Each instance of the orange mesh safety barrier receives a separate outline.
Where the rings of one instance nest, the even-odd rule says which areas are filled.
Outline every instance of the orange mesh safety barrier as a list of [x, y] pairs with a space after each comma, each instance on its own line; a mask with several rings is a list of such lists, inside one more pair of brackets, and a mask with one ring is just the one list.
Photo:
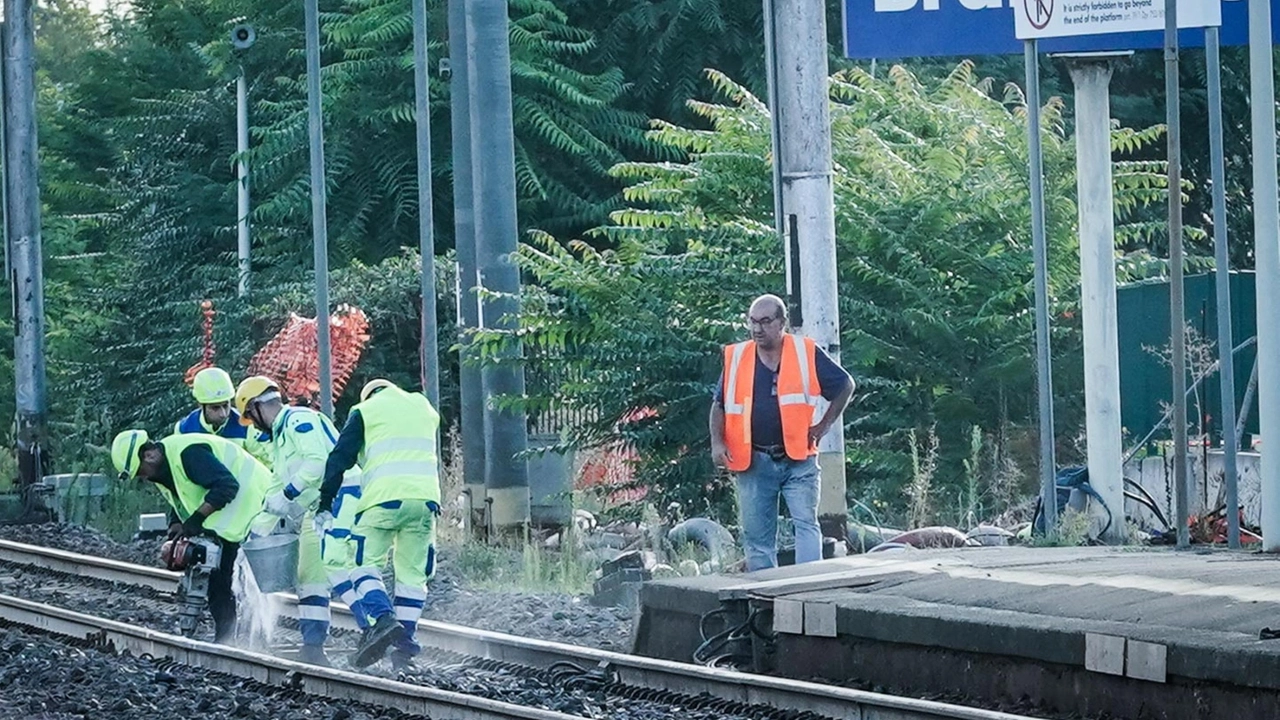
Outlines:
[[[317, 341], [317, 321], [291, 313], [285, 325], [250, 361], [246, 375], [265, 375], [279, 384], [283, 395], [289, 403], [318, 407], [319, 385], [319, 363]], [[367, 318], [360, 309], [345, 305], [338, 308], [330, 319], [331, 359], [333, 382], [333, 399], [335, 403], [352, 374], [369, 339]]]

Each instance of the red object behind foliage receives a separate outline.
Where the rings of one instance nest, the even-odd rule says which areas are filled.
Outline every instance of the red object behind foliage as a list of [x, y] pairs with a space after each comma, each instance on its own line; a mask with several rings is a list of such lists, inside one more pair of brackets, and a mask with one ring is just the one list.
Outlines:
[[[578, 482], [578, 489], [595, 489], [604, 493], [603, 503], [609, 507], [617, 507], [644, 501], [649, 487], [636, 484], [635, 469], [640, 456], [629, 443], [623, 440], [616, 440], [603, 448], [601, 454], [584, 462]], [[619, 426], [657, 416], [657, 411], [651, 408], [640, 408], [625, 415], [619, 422]]]

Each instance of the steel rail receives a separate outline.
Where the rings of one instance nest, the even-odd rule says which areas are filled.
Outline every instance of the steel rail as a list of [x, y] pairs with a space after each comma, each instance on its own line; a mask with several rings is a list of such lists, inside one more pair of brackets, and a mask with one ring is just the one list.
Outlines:
[[424, 716], [457, 718], [461, 720], [582, 720], [575, 716], [375, 677], [363, 674], [310, 665], [231, 647], [207, 643], [0, 594], [0, 618], [19, 625], [92, 643], [116, 653], [128, 651], [134, 654], [168, 658], [178, 663], [238, 677], [250, 678], [263, 684], [333, 699], [358, 702]]
[[[469, 656], [541, 668], [560, 662], [571, 662], [588, 669], [606, 667], [621, 684], [693, 695], [707, 694], [723, 700], [858, 720], [1037, 720], [1033, 717], [729, 670], [649, 658], [579, 646], [515, 636], [429, 620], [419, 620], [417, 640], [423, 645]], [[7, 541], [0, 541], [0, 561], [31, 565], [70, 574], [171, 591], [175, 590], [180, 573]], [[355, 624], [346, 605], [333, 603], [333, 625], [354, 630]], [[279, 594], [283, 613], [297, 618], [297, 598], [289, 594]]]

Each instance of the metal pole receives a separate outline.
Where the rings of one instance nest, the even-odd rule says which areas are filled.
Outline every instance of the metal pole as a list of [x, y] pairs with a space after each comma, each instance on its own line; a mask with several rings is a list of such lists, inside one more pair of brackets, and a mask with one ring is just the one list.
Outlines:
[[242, 67], [236, 81], [237, 113], [237, 163], [238, 264], [239, 280], [238, 295], [244, 298], [248, 293], [251, 268], [250, 259], [251, 248], [250, 243], [249, 211], [250, 213], [249, 176], [247, 154], [249, 147], [249, 132], [246, 76]]
[[1205, 32], [1207, 82], [1208, 86], [1213, 222], [1215, 249], [1219, 367], [1224, 484], [1226, 496], [1229, 548], [1240, 548], [1239, 506], [1237, 468], [1238, 439], [1236, 429], [1234, 358], [1232, 352], [1234, 346], [1231, 308], [1228, 233], [1228, 217], [1225, 198], [1225, 167], [1223, 141], [1219, 27], [1208, 27]]
[[[770, 3], [774, 40], [773, 60], [779, 72], [774, 84], [778, 102], [773, 114], [777, 129], [782, 198], [789, 229], [794, 217], [794, 233], [799, 251], [799, 267], [791, 270], [800, 274], [802, 322], [793, 314], [796, 330], [814, 339], [836, 362], [840, 362], [840, 336], [832, 164], [828, 62], [826, 36], [826, 6], [823, 0], [791, 0]], [[843, 422], [837, 422], [819, 443], [820, 489], [818, 515], [824, 536], [844, 539], [848, 533]]]
[[485, 505], [485, 477], [484, 401], [481, 368], [466, 360], [470, 356], [468, 332], [478, 326], [476, 243], [473, 203], [473, 181], [470, 123], [470, 93], [465, 0], [449, 0], [448, 9], [449, 32], [453, 186], [455, 249], [457, 258], [459, 342], [462, 348], [459, 366], [460, 416], [463, 480], [471, 505], [469, 520], [473, 529], [485, 528], [484, 520], [477, 516]]
[[438, 363], [437, 309], [435, 283], [433, 209], [431, 167], [428, 50], [426, 0], [413, 0], [415, 98], [417, 141], [417, 164], [421, 274], [421, 381], [424, 392], [433, 406], [440, 408]]
[[[12, 278], [12, 268], [7, 183], [0, 176], [0, 215], [3, 220], [0, 224], [3, 234], [4, 256], [4, 277], [6, 282]], [[0, 171], [0, 175], [7, 175], [6, 130], [5, 109], [9, 107], [6, 93], [5, 72], [0, 69]], [[0, 18], [0, 68], [4, 66], [4, 48], [8, 46], [4, 37], [8, 34], [5, 30], [6, 23]]]
[[[484, 300], [480, 321], [487, 327], [514, 333], [518, 326], [520, 280], [513, 256], [517, 250], [517, 223], [509, 29], [506, 0], [471, 0], [467, 4], [467, 23], [474, 205], [484, 210], [475, 214], [479, 282], [493, 295]], [[525, 527], [530, 519], [530, 496], [527, 463], [523, 456], [528, 444], [526, 417], [488, 402], [485, 407], [486, 489], [490, 505], [489, 526], [500, 531]], [[498, 362], [483, 369], [485, 398], [522, 398], [526, 391], [519, 345], [508, 348]]]
[[4, 4], [4, 80], [7, 104], [5, 108], [5, 181], [12, 269], [11, 284], [16, 338], [14, 363], [17, 419], [17, 455], [20, 486], [26, 490], [42, 480], [45, 468], [46, 376], [44, 349], [44, 321], [42, 257], [34, 67], [34, 32], [31, 0], [6, 0]]
[[1255, 353], [1255, 357], [1250, 375], [1240, 407], [1239, 414], [1235, 428], [1235, 433], [1238, 438], [1242, 436], [1250, 414], [1253, 401], [1257, 389], [1259, 369], [1258, 368], [1259, 363]]
[[1048, 267], [1045, 217], [1040, 117], [1040, 96], [1037, 40], [1031, 39], [1024, 42], [1024, 52], [1027, 98], [1029, 165], [1034, 266], [1034, 289], [1036, 314], [1035, 331], [1039, 421], [1041, 496], [1046, 532], [1050, 537], [1056, 533], [1058, 512], [1055, 482], [1056, 469], [1051, 356], [1047, 280]]
[[1264, 551], [1280, 551], [1280, 453], [1267, 451], [1280, 440], [1280, 357], [1275, 318], [1280, 316], [1280, 222], [1277, 193], [1275, 89], [1271, 29], [1271, 9], [1269, 0], [1248, 0], [1254, 224], [1257, 307], [1258, 327], [1258, 373], [1259, 423], [1263, 449], [1260, 460], [1261, 520]]
[[315, 278], [315, 302], [317, 317], [317, 333], [319, 372], [320, 404], [322, 412], [329, 416], [333, 414], [331, 354], [330, 349], [326, 199], [326, 181], [323, 139], [323, 124], [320, 73], [320, 46], [318, 8], [318, 0], [305, 0], [305, 23], [311, 179], [312, 212]]
[[1181, 203], [1179, 62], [1177, 27], [1177, 0], [1165, 0], [1165, 34], [1164, 38], [1166, 101], [1168, 136], [1168, 184], [1169, 192], [1168, 225], [1170, 265], [1170, 324], [1172, 356], [1173, 402], [1174, 409], [1172, 426], [1177, 534], [1177, 547], [1189, 548], [1189, 489], [1187, 485], [1187, 446], [1185, 322], [1183, 276], [1182, 207]]
[[[792, 250], [786, 234], [786, 216], [783, 204], [783, 192], [782, 169], [780, 159], [781, 140], [779, 134], [778, 110], [779, 106], [777, 82], [776, 47], [777, 41], [773, 18], [774, 12], [773, 5], [775, 0], [763, 0], [764, 11], [763, 18], [764, 27], [767, 89], [767, 105], [771, 113], [770, 126], [771, 156], [775, 229], [784, 258], [786, 294], [789, 304], [798, 304], [801, 298], [793, 296], [793, 275]], [[796, 314], [793, 308], [792, 315]]]

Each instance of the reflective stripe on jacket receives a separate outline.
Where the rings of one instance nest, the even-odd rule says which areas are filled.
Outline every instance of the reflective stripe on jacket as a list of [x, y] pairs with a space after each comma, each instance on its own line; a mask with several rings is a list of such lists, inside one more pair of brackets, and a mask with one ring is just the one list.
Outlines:
[[357, 461], [363, 469], [361, 498], [358, 504], [358, 512], [383, 503], [402, 500], [440, 501], [436, 437], [440, 416], [423, 395], [404, 391], [396, 387], [387, 387], [355, 407], [359, 412], [364, 427], [364, 442]]
[[184, 521], [203, 504], [207, 489], [197, 484], [188, 477], [183, 466], [181, 455], [184, 450], [194, 445], [204, 444], [210, 446], [214, 457], [228, 469], [239, 485], [239, 489], [231, 502], [209, 515], [203, 525], [205, 529], [230, 542], [241, 542], [247, 537], [252, 523], [261, 511], [268, 486], [272, 480], [270, 470], [234, 443], [214, 435], [202, 434], [180, 434], [168, 436], [159, 442], [163, 446], [177, 496], [161, 485], [157, 485], [168, 502]]
[[[777, 401], [779, 406], [785, 450], [788, 457], [794, 460], [802, 460], [817, 453], [817, 446], [809, 442], [809, 432], [821, 392], [816, 369], [816, 345], [813, 339], [788, 333], [782, 336], [782, 351], [778, 374]], [[742, 473], [750, 466], [752, 454], [751, 417], [756, 361], [756, 345], [754, 341], [745, 341], [724, 347], [724, 386], [722, 390], [725, 415], [725, 441], [730, 457], [728, 470]]]
[[[312, 409], [298, 406], [286, 406], [278, 415], [273, 424], [272, 441], [274, 451], [272, 468], [276, 478], [274, 490], [283, 489], [287, 496], [298, 501], [303, 507], [311, 509], [319, 497], [326, 461], [337, 440], [338, 433], [327, 416]], [[350, 494], [358, 495], [361, 479], [361, 468], [356, 466], [344, 473], [343, 488]]]

